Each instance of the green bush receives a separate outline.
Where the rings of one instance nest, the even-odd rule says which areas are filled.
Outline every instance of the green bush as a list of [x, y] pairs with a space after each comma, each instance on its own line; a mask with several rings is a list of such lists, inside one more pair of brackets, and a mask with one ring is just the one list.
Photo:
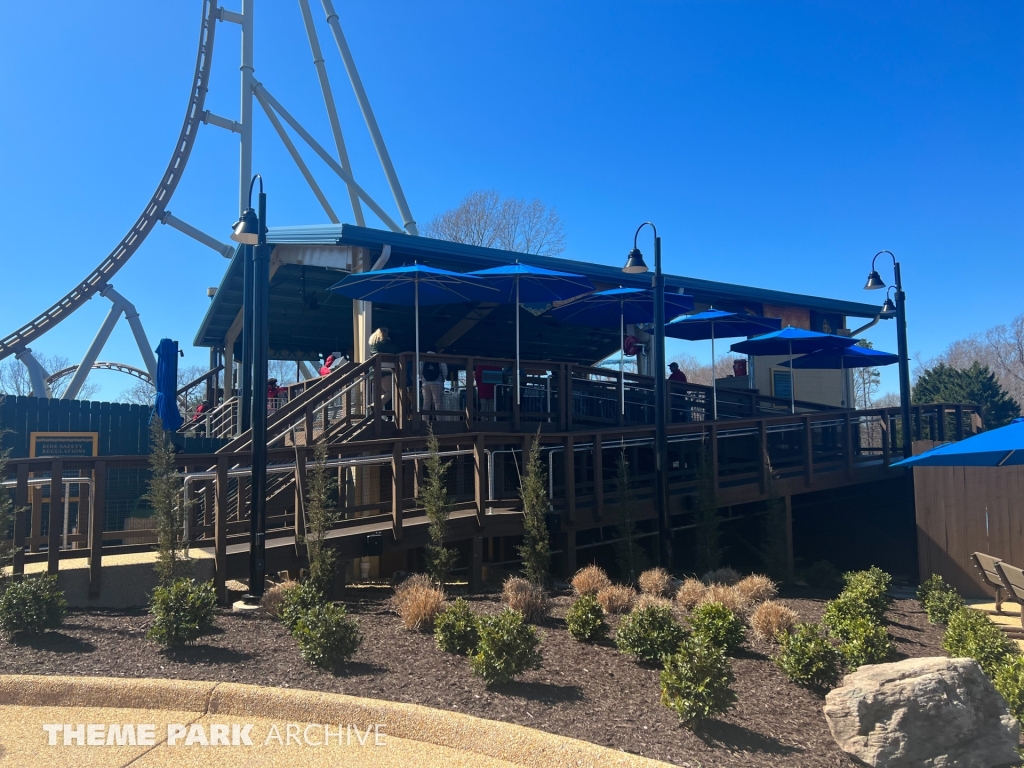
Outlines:
[[216, 604], [216, 595], [212, 581], [199, 583], [187, 578], [180, 578], [165, 586], [159, 586], [154, 589], [149, 610], [155, 620], [146, 637], [170, 649], [194, 642], [199, 637], [210, 633], [213, 627], [213, 615]]
[[926, 595], [923, 603], [929, 622], [933, 624], [948, 624], [950, 617], [961, 608], [965, 606], [965, 602], [958, 592], [949, 588], [948, 590], [933, 590]]
[[872, 607], [864, 598], [863, 593], [844, 590], [839, 597], [827, 603], [821, 623], [836, 637], [842, 640], [846, 639], [849, 631], [847, 627], [854, 622], [865, 620], [875, 624], [881, 624], [880, 619]]
[[281, 601], [278, 614], [280, 619], [290, 631], [294, 631], [299, 620], [310, 610], [326, 602], [324, 595], [312, 581], [306, 581], [286, 591]]
[[686, 632], [673, 617], [670, 608], [657, 605], [650, 605], [634, 610], [621, 621], [616, 636], [616, 644], [621, 651], [634, 657], [638, 662], [660, 663], [662, 657], [675, 653]]
[[539, 667], [541, 660], [538, 650], [539, 642], [534, 627], [528, 624], [521, 613], [506, 607], [496, 616], [482, 616], [479, 620], [479, 638], [475, 652], [470, 658], [472, 672], [484, 680], [487, 685], [505, 684], [528, 669]]
[[833, 687], [840, 677], [840, 653], [829, 641], [819, 624], [796, 624], [792, 634], [779, 634], [780, 653], [775, 659], [776, 663], [793, 682], [813, 689], [824, 690]]
[[573, 603], [566, 615], [566, 623], [569, 634], [575, 639], [581, 641], [593, 641], [602, 639], [607, 635], [609, 628], [605, 620], [604, 611], [594, 595], [583, 595]]
[[1011, 713], [1017, 718], [1018, 722], [1024, 721], [1024, 656], [1017, 655], [1001, 666], [995, 675], [994, 684], [999, 693], [1006, 699]]
[[942, 576], [937, 574], [932, 574], [929, 578], [923, 581], [919, 586], [916, 593], [918, 601], [924, 606], [929, 595], [937, 591], [951, 591], [954, 589], [945, 582]]
[[460, 597], [452, 604], [439, 613], [434, 622], [434, 630], [435, 640], [438, 648], [446, 652], [464, 655], [468, 655], [476, 649], [479, 637], [478, 619], [465, 599]]
[[889, 659], [895, 649], [884, 626], [864, 618], [857, 618], [844, 625], [844, 636], [839, 649], [848, 668], [853, 671], [863, 665], [882, 663]]
[[303, 658], [311, 664], [333, 671], [349, 660], [358, 648], [362, 641], [357, 621], [347, 616], [344, 606], [328, 602], [315, 606], [304, 613], [298, 620], [292, 632], [297, 642]]
[[807, 567], [803, 572], [803, 579], [809, 586], [819, 588], [830, 588], [834, 587], [840, 583], [840, 575], [837, 569], [827, 560], [822, 560], [814, 563]]
[[736, 701], [736, 694], [730, 687], [734, 680], [730, 663], [722, 649], [706, 636], [694, 634], [682, 640], [676, 653], [665, 657], [664, 668], [660, 675], [661, 703], [674, 710], [685, 724], [694, 725], [714, 715], [726, 712]]
[[877, 622], [882, 622], [890, 601], [888, 594], [892, 579], [889, 574], [876, 567], [873, 567], [866, 571], [848, 572], [843, 577], [846, 585], [842, 593], [851, 596], [862, 601], [868, 606]]
[[57, 587], [57, 575], [28, 578], [21, 581], [10, 583], [0, 598], [0, 627], [8, 637], [20, 632], [29, 635], [39, 635], [47, 630], [56, 629], [62, 626], [67, 607], [62, 591]]
[[689, 617], [689, 622], [695, 634], [703, 636], [723, 651], [727, 655], [734, 655], [745, 639], [745, 627], [743, 621], [735, 613], [720, 602], [712, 601], [697, 606], [691, 613]]
[[953, 657], [967, 657], [975, 659], [990, 678], [994, 679], [1000, 667], [1020, 655], [1020, 648], [982, 613], [963, 606], [954, 612], [949, 619], [942, 643], [944, 649]]

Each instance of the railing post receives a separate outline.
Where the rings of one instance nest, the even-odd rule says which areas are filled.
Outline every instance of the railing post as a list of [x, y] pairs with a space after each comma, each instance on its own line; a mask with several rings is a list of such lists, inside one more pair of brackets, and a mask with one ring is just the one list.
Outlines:
[[305, 406], [304, 413], [304, 444], [308, 446], [312, 445], [314, 441], [314, 429], [315, 411], [314, 404], [311, 402]]
[[854, 471], [853, 434], [852, 436], [853, 423], [849, 409], [844, 412], [843, 422], [844, 436], [844, 449], [846, 473], [848, 477], [852, 477]]
[[305, 495], [307, 484], [306, 459], [307, 449], [296, 447], [295, 484], [295, 505], [293, 525], [297, 556], [299, 552], [299, 541], [305, 534], [305, 516], [304, 512], [306, 503]]
[[623, 395], [622, 404], [619, 403], [619, 397], [616, 397], [616, 412], [617, 426], [622, 429], [625, 425], [624, 404], [625, 378], [625, 371], [617, 372], [618, 386], [622, 386]]
[[813, 481], [813, 434], [809, 416], [803, 416], [803, 423], [804, 449], [806, 466], [805, 467], [805, 482], [809, 487]]
[[571, 431], [573, 428], [573, 382], [572, 376], [573, 368], [573, 363], [567, 363], [566, 368], [566, 431]]
[[17, 466], [15, 501], [14, 536], [13, 544], [15, 548], [12, 565], [12, 574], [16, 579], [24, 575], [25, 559], [25, 551], [26, 525], [25, 514], [29, 496], [29, 468], [27, 463], [22, 463]]
[[759, 449], [760, 454], [759, 461], [759, 492], [764, 495], [767, 490], [767, 477], [769, 460], [767, 444], [767, 434], [765, 421], [762, 419], [758, 421]]
[[392, 501], [393, 535], [396, 542], [402, 538], [403, 520], [403, 496], [404, 492], [403, 469], [403, 445], [401, 441], [394, 441], [392, 453]]
[[[222, 604], [226, 604], [227, 600], [227, 563], [226, 558], [227, 538], [228, 498], [228, 471], [230, 463], [229, 457], [225, 455], [217, 457], [216, 470], [216, 500], [214, 518], [214, 546], [215, 568], [214, 583], [218, 601]], [[239, 504], [241, 504], [242, 478], [239, 478]]]
[[90, 511], [89, 526], [89, 568], [90, 572], [88, 592], [90, 597], [99, 597], [101, 587], [103, 536], [105, 520], [106, 469], [105, 461], [96, 461], [93, 470], [92, 497], [92, 507]]
[[962, 405], [957, 405], [954, 412], [955, 418], [955, 426], [956, 440], [964, 440], [964, 414]]
[[576, 495], [575, 490], [575, 463], [574, 438], [571, 434], [565, 437], [564, 448], [564, 464], [566, 507], [566, 519], [568, 523], [572, 524], [575, 520]]
[[[519, 401], [518, 392], [513, 384], [512, 400], [511, 403], [513, 419], [513, 430], [518, 432], [521, 428], [521, 406]], [[517, 380], [513, 375], [513, 383]]]
[[711, 422], [709, 428], [711, 454], [712, 472], [712, 482], [714, 496], [717, 500], [719, 487], [719, 464], [718, 431], [717, 423]]
[[880, 432], [883, 454], [883, 462], [887, 468], [891, 460], [891, 453], [890, 434], [892, 430], [892, 425], [887, 410], [882, 410], [880, 418]]
[[594, 510], [595, 518], [599, 519], [603, 516], [604, 510], [604, 483], [603, 460], [603, 437], [600, 432], [594, 435], [593, 449], [594, 483]]
[[915, 406], [912, 418], [915, 424], [915, 431], [911, 434], [915, 434], [918, 441], [922, 439], [922, 412], [921, 406]]
[[373, 378], [374, 404], [374, 427], [373, 425], [374, 436], [380, 438], [382, 431], [382, 412], [385, 402], [385, 398], [382, 386], [382, 379], [381, 360], [380, 355], [375, 355], [374, 359]]
[[484, 434], [476, 434], [474, 441], [474, 468], [475, 472], [474, 493], [476, 509], [477, 522], [479, 526], [483, 526], [485, 513], [486, 477], [486, 458], [485, 447], [486, 443]]
[[567, 383], [567, 366], [564, 362], [559, 365], [559, 383], [558, 387], [559, 397], [559, 431], [567, 431], [567, 420], [566, 416], [567, 410], [567, 402], [569, 390]]
[[59, 568], [61, 537], [63, 526], [64, 505], [63, 501], [65, 490], [63, 484], [63, 463], [60, 459], [51, 463], [50, 494], [48, 525], [48, 532], [47, 573], [52, 576], [58, 573]]
[[474, 426], [475, 392], [475, 368], [474, 359], [472, 356], [467, 359], [466, 367], [465, 406], [465, 411], [466, 427], [468, 431], [472, 431]]

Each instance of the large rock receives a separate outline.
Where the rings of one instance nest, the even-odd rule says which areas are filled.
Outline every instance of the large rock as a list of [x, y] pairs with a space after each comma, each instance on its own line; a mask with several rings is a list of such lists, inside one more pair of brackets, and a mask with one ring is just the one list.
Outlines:
[[892, 768], [907, 766], [935, 768], [954, 766], [965, 768], [988, 768], [1018, 764], [1019, 725], [1009, 712], [1005, 701], [972, 658], [911, 658], [895, 663], [865, 666], [844, 678], [843, 685], [827, 694], [824, 712], [833, 736], [843, 750], [871, 766]]

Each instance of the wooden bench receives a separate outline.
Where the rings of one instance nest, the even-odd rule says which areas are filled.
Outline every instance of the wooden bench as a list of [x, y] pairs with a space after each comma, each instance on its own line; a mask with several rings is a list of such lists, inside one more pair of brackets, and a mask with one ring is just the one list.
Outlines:
[[983, 582], [995, 590], [995, 609], [997, 613], [1001, 613], [1001, 606], [1004, 599], [1003, 594], [1004, 587], [995, 566], [1000, 562], [1000, 559], [984, 553], [979, 552], [975, 552], [971, 555], [971, 559]]
[[1021, 605], [1022, 606], [1021, 617], [1021, 623], [1024, 628], [1024, 570], [997, 560], [995, 564], [995, 568], [1001, 582], [1007, 593], [1007, 598]]

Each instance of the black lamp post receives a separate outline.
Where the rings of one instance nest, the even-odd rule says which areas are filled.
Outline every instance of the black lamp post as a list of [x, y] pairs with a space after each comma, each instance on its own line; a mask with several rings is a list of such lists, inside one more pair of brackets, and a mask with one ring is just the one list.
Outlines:
[[[256, 174], [250, 183], [249, 205], [235, 225], [231, 238], [246, 245], [251, 255], [251, 279], [245, 287], [251, 297], [251, 333], [246, 333], [243, 339], [243, 366], [246, 349], [250, 352], [252, 363], [250, 371], [251, 382], [249, 388], [245, 389], [243, 369], [243, 415], [248, 415], [251, 426], [251, 471], [249, 589], [243, 600], [258, 603], [264, 592], [265, 580], [266, 489], [267, 440], [269, 309], [269, 256], [266, 244], [266, 197], [261, 176]], [[258, 217], [251, 207], [252, 189], [258, 178], [260, 183]], [[250, 397], [250, 412], [245, 414], [245, 395]]]
[[[911, 401], [911, 392], [906, 320], [906, 297], [902, 287], [900, 265], [891, 251], [883, 250], [875, 255], [872, 261], [872, 267], [864, 290], [895, 289], [895, 304], [887, 297], [880, 311], [880, 317], [891, 318], [895, 314], [897, 321], [897, 334], [899, 366], [903, 454], [904, 458], [912, 456]], [[892, 258], [894, 267], [895, 285], [890, 287], [886, 285], [875, 268], [876, 259], [884, 253]]]
[[[242, 345], [241, 381], [237, 383], [241, 400], [239, 414], [239, 434], [247, 431], [251, 425], [251, 410], [253, 386], [253, 348], [252, 341], [254, 330], [253, 301], [253, 247], [258, 241], [259, 223], [256, 213], [250, 204], [254, 178], [250, 185], [249, 198], [249, 205], [242, 213], [233, 228], [231, 239], [243, 245], [243, 316]], [[263, 181], [260, 176], [261, 191]]]
[[654, 456], [655, 460], [655, 503], [659, 534], [659, 563], [670, 570], [672, 557], [668, 520], [667, 477], [666, 389], [665, 378], [665, 336], [664, 283], [661, 265], [661, 242], [654, 223], [646, 222], [637, 229], [634, 238], [634, 246], [628, 255], [623, 271], [628, 274], [642, 274], [648, 272], [648, 268], [637, 245], [637, 238], [643, 226], [650, 226], [654, 232], [654, 276], [653, 280], [654, 302], [654, 352], [652, 364], [654, 372], [655, 424]]

